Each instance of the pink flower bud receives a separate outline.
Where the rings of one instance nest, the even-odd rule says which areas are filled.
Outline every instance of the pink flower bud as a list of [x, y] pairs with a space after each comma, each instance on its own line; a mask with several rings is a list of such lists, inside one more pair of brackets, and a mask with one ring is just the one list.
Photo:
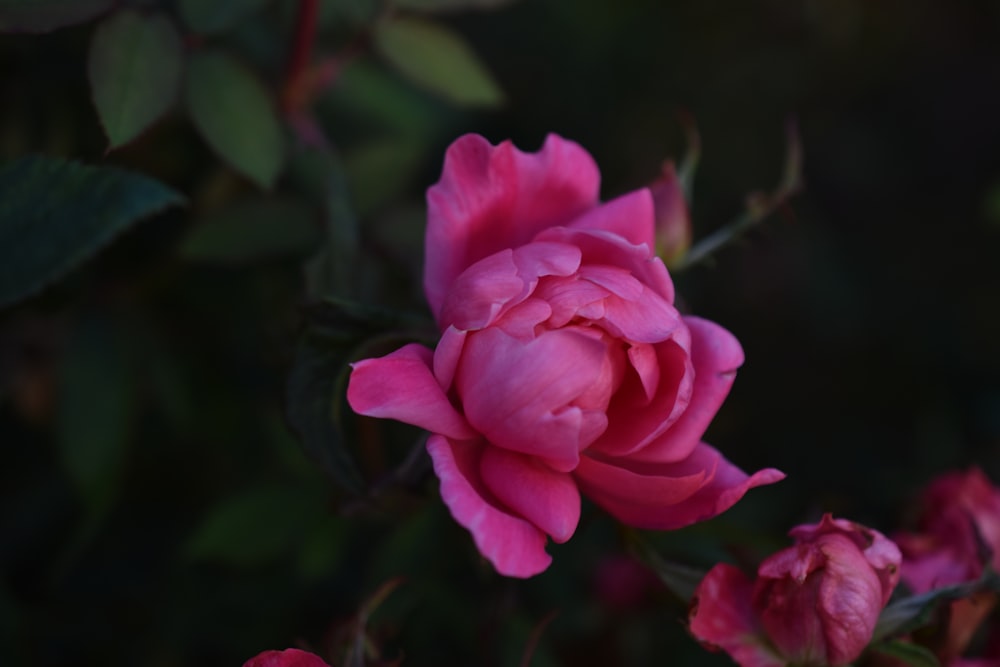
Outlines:
[[653, 197], [655, 221], [655, 233], [657, 253], [668, 267], [673, 267], [684, 255], [692, 243], [692, 230], [688, 206], [673, 160], [668, 160], [663, 164], [661, 177], [648, 187]]
[[329, 665], [316, 655], [297, 649], [291, 648], [282, 651], [271, 650], [261, 653], [245, 662], [243, 667], [329, 667]]
[[826, 515], [819, 524], [799, 526], [790, 532], [798, 543], [769, 557], [760, 565], [756, 582], [752, 586], [739, 571], [728, 565], [716, 565], [699, 585], [690, 621], [691, 631], [699, 640], [726, 650], [742, 667], [769, 667], [790, 663], [827, 666], [845, 665], [859, 656], [871, 639], [879, 615], [898, 581], [901, 556], [897, 547], [882, 534], [860, 525]]

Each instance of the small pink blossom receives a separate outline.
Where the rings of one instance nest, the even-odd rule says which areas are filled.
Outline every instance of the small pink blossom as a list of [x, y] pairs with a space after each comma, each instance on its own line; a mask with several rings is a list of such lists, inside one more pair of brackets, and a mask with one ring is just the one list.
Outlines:
[[281, 651], [277, 650], [271, 650], [263, 652], [245, 662], [243, 667], [329, 667], [329, 665], [316, 655], [297, 649], [292, 648]]
[[749, 476], [700, 439], [729, 390], [744, 354], [736, 338], [717, 324], [676, 311], [672, 281], [662, 261], [654, 255], [654, 206], [649, 189], [641, 189], [605, 203], [599, 201], [599, 172], [591, 157], [577, 144], [550, 134], [539, 153], [523, 153], [507, 141], [495, 147], [478, 135], [465, 135], [448, 148], [441, 180], [429, 189], [424, 291], [443, 336], [434, 350], [412, 343], [386, 356], [354, 363], [347, 398], [357, 413], [403, 421], [431, 431], [427, 446], [441, 484], [441, 495], [456, 520], [470, 531], [480, 552], [505, 576], [529, 577], [548, 568], [547, 539], [565, 543], [576, 531], [583, 493], [623, 523], [646, 529], [673, 529], [713, 517], [737, 502], [750, 488], [782, 479], [783, 474], [770, 468]]
[[690, 631], [703, 643], [725, 650], [741, 667], [780, 667], [790, 663], [821, 666], [846, 665], [859, 656], [871, 639], [878, 617], [899, 580], [900, 553], [894, 543], [877, 531], [826, 515], [819, 524], [798, 526], [789, 533], [797, 543], [767, 558], [758, 569], [756, 582], [752, 582], [737, 568], [723, 563], [715, 566], [699, 585], [690, 617]]
[[683, 257], [691, 246], [692, 238], [692, 228], [688, 204], [674, 162], [668, 159], [663, 165], [660, 178], [650, 185], [654, 204], [656, 248], [657, 254], [663, 259], [667, 266], [674, 267]]

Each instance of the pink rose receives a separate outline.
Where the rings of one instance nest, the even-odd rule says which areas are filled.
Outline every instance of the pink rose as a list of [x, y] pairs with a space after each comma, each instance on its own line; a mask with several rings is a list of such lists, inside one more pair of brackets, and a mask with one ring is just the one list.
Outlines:
[[797, 544], [768, 557], [759, 567], [757, 580], [752, 584], [740, 570], [724, 563], [714, 566], [699, 585], [690, 617], [690, 631], [701, 641], [726, 651], [741, 667], [780, 667], [789, 663], [822, 666], [846, 665], [859, 656], [871, 639], [879, 615], [899, 580], [900, 552], [894, 543], [877, 531], [826, 515], [819, 524], [799, 526], [790, 532]]
[[527, 155], [506, 142], [494, 147], [480, 136], [466, 135], [449, 147], [441, 180], [429, 189], [424, 288], [442, 335], [435, 351], [414, 343], [384, 357], [354, 363], [347, 396], [355, 412], [414, 424], [433, 433], [426, 444], [441, 484], [441, 494], [455, 519], [470, 531], [480, 552], [503, 574], [526, 578], [546, 569], [552, 558], [544, 551], [548, 536], [560, 543], [572, 537], [578, 523], [582, 493], [624, 523], [647, 529], [673, 529], [712, 517], [733, 505], [749, 488], [781, 480], [783, 474], [770, 468], [748, 476], [700, 439], [727, 394], [744, 354], [732, 334], [707, 320], [680, 315], [673, 305], [673, 286], [662, 261], [653, 255], [653, 203], [647, 188], [603, 204], [598, 201], [599, 173], [591, 157], [576, 144], [550, 134], [540, 152]]
[[991, 563], [994, 569], [1000, 569], [1000, 489], [995, 487], [980, 469], [974, 467], [965, 472], [953, 472], [942, 475], [929, 484], [922, 497], [922, 513], [919, 533], [895, 536], [904, 555], [902, 576], [905, 583], [916, 593], [923, 593], [932, 589], [973, 580], [980, 576], [983, 566], [981, 545], [992, 551]]
[[261, 653], [245, 662], [243, 667], [329, 667], [329, 665], [316, 655], [297, 649], [291, 648], [282, 651], [271, 650]]

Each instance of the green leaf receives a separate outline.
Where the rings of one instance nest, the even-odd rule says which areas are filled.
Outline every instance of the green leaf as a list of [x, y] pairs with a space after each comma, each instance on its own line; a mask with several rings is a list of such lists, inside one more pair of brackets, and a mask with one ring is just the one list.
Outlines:
[[707, 573], [705, 570], [665, 560], [637, 531], [626, 529], [626, 536], [628, 549], [634, 556], [648, 567], [659, 577], [666, 587], [680, 599], [686, 602], [692, 599], [698, 586]]
[[106, 19], [95, 30], [89, 53], [89, 74], [94, 102], [112, 149], [128, 143], [165, 113], [177, 97], [182, 67], [183, 45], [173, 23], [163, 14], [143, 14], [133, 10], [123, 10]]
[[426, 335], [437, 337], [432, 324], [411, 316], [344, 301], [329, 299], [310, 309], [307, 314], [313, 323], [302, 336], [287, 383], [287, 413], [290, 425], [299, 437], [305, 450], [337, 484], [350, 493], [360, 495], [363, 490], [362, 480], [341, 430], [349, 370], [348, 362], [358, 359], [371, 345], [394, 341], [411, 340]]
[[925, 647], [904, 640], [894, 640], [871, 646], [872, 651], [895, 658], [912, 667], [940, 667], [940, 663], [935, 654]]
[[134, 410], [134, 380], [126, 353], [127, 343], [116, 328], [103, 318], [86, 319], [72, 336], [60, 367], [57, 419], [57, 442], [62, 463], [93, 513], [99, 514], [109, 507], [119, 483]]
[[43, 33], [62, 27], [91, 20], [112, 7], [116, 0], [0, 0], [0, 32], [14, 32]]
[[181, 195], [162, 184], [147, 177], [108, 167], [87, 166], [55, 158], [29, 156], [0, 167], [0, 307], [30, 295], [93, 255], [116, 235], [138, 220], [184, 201]]
[[492, 107], [503, 103], [503, 94], [493, 77], [461, 36], [441, 25], [421, 19], [402, 17], [380, 23], [375, 31], [375, 46], [383, 57], [412, 82], [459, 105]]
[[218, 52], [208, 52], [192, 56], [189, 62], [185, 91], [186, 104], [195, 126], [203, 137], [221, 158], [263, 188], [270, 188], [274, 183], [285, 159], [285, 141], [283, 131], [271, 98], [266, 89], [246, 67], [229, 55]]
[[322, 239], [317, 211], [304, 202], [289, 198], [257, 197], [239, 201], [201, 219], [180, 244], [180, 255], [186, 259], [203, 262], [238, 263], [268, 260], [290, 256], [303, 256], [316, 252]]
[[269, 0], [180, 0], [178, 4], [180, 13], [184, 20], [194, 31], [207, 34], [227, 31], [235, 26], [242, 20], [262, 9]]
[[891, 603], [880, 614], [873, 636], [873, 642], [888, 637], [907, 633], [929, 623], [933, 612], [939, 604], [965, 598], [982, 591], [1000, 592], [1000, 575], [987, 568], [978, 580], [937, 589], [922, 594], [901, 599]]
[[494, 10], [512, 4], [517, 0], [393, 0], [392, 4], [397, 8], [416, 11], [437, 12], [465, 10], [471, 9], [486, 10]]
[[288, 553], [305, 538], [310, 527], [314, 525], [323, 514], [322, 499], [300, 487], [271, 485], [256, 487], [241, 494], [224, 499], [207, 514], [185, 546], [185, 555], [192, 560], [207, 560], [244, 567], [253, 567], [272, 561]]

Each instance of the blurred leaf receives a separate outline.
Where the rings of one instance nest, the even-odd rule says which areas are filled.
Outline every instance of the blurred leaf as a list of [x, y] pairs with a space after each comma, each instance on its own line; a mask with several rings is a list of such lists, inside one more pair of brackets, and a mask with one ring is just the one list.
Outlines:
[[301, 188], [323, 208], [326, 232], [326, 245], [314, 264], [307, 269], [315, 274], [313, 282], [320, 282], [319, 286], [313, 285], [313, 293], [319, 290], [321, 296], [354, 296], [354, 291], [357, 287], [357, 267], [360, 241], [360, 223], [349, 198], [343, 164], [336, 153], [328, 149], [313, 149], [300, 152], [292, 163], [292, 172]]
[[139, 219], [183, 202], [183, 197], [164, 185], [147, 177], [108, 167], [87, 166], [57, 158], [29, 156], [0, 167], [0, 307], [32, 294], [94, 254], [117, 234]]
[[380, 23], [375, 31], [375, 46], [383, 57], [414, 83], [459, 105], [492, 107], [503, 103], [503, 93], [489, 72], [462, 37], [446, 27], [426, 20], [402, 17]]
[[982, 591], [1000, 592], [1000, 575], [987, 567], [978, 580], [937, 589], [922, 594], [901, 599], [891, 603], [880, 614], [873, 636], [873, 641], [896, 635], [904, 634], [930, 623], [933, 612], [939, 604], [965, 598]]
[[465, 10], [469, 9], [490, 10], [497, 9], [514, 3], [517, 0], [392, 0], [392, 4], [397, 8], [410, 10], [431, 12]]
[[343, 522], [336, 517], [330, 516], [317, 523], [307, 537], [297, 552], [297, 564], [299, 575], [308, 580], [315, 580], [320, 579], [328, 575], [338, 568], [343, 557], [346, 547], [346, 536]]
[[143, 14], [133, 10], [122, 10], [103, 21], [95, 30], [89, 53], [89, 74], [94, 102], [112, 149], [132, 140], [167, 111], [177, 97], [183, 56], [183, 45], [173, 23], [163, 14]]
[[82, 494], [93, 514], [99, 514], [110, 505], [117, 488], [128, 440], [134, 408], [134, 381], [126, 354], [127, 347], [122, 335], [106, 319], [86, 319], [72, 336], [62, 362], [56, 423], [59, 452], [65, 468]]
[[185, 547], [185, 554], [189, 559], [213, 561], [243, 567], [252, 567], [272, 561], [288, 552], [298, 545], [323, 511], [320, 499], [300, 486], [258, 486], [238, 495], [226, 498], [209, 511]]
[[631, 553], [639, 560], [651, 569], [661, 580], [668, 589], [684, 602], [691, 601], [698, 586], [706, 574], [704, 570], [686, 565], [669, 561], [665, 559], [636, 531], [629, 529], [626, 532], [627, 545]]
[[940, 667], [940, 663], [935, 654], [925, 647], [904, 640], [894, 640], [871, 646], [871, 649], [878, 653], [889, 656], [913, 667]]
[[362, 478], [344, 439], [341, 426], [349, 369], [348, 362], [360, 357], [370, 346], [388, 341], [411, 340], [426, 335], [437, 336], [432, 324], [416, 317], [336, 299], [327, 299], [306, 311], [312, 324], [301, 338], [289, 377], [286, 390], [288, 419], [306, 451], [338, 485], [351, 494], [360, 495], [363, 490]]
[[219, 52], [194, 54], [189, 61], [185, 97], [192, 120], [203, 137], [222, 159], [266, 190], [273, 185], [284, 161], [285, 143], [283, 132], [272, 100], [268, 92], [249, 69], [229, 55]]
[[263, 8], [270, 0], [179, 0], [178, 4], [180, 13], [185, 22], [196, 32], [205, 33], [216, 33], [225, 31], [233, 27], [243, 19]]
[[336, 483], [351, 494], [360, 495], [364, 486], [361, 476], [344, 440], [341, 428], [342, 405], [346, 389], [347, 364], [355, 347], [349, 337], [346, 341], [322, 332], [307, 331], [300, 342], [289, 377], [287, 387], [288, 418], [307, 452]]
[[366, 214], [393, 201], [407, 188], [421, 162], [424, 152], [423, 146], [413, 141], [405, 141], [397, 139], [387, 139], [367, 143], [346, 157], [346, 166], [359, 211]]
[[91, 20], [109, 9], [115, 4], [115, 0], [0, 0], [0, 32], [16, 32], [43, 33], [62, 27]]
[[322, 239], [315, 210], [304, 202], [290, 198], [255, 197], [238, 201], [199, 220], [180, 244], [180, 255], [186, 259], [204, 262], [235, 263], [257, 261], [314, 253]]

